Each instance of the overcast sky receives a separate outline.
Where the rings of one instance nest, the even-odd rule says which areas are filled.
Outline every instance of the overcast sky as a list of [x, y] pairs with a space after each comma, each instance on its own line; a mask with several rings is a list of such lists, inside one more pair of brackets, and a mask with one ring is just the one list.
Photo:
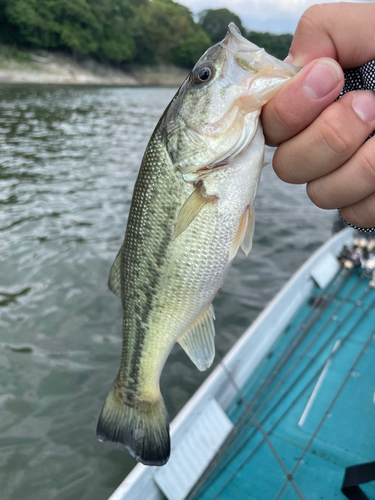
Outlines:
[[308, 0], [177, 0], [178, 2], [187, 6], [196, 14], [201, 11], [207, 9], [216, 9], [225, 7], [238, 15], [241, 19], [244, 26], [255, 31], [267, 31], [275, 33], [294, 33], [297, 24], [300, 17], [307, 8], [315, 3], [324, 3], [333, 2], [336, 0], [320, 0], [320, 2]]

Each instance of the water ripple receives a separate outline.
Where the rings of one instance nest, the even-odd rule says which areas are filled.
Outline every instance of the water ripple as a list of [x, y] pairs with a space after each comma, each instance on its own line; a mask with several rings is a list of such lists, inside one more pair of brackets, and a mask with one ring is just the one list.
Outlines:
[[[146, 144], [162, 112], [174, 94], [174, 89], [143, 89], [21, 86], [0, 88], [0, 404], [2, 410], [0, 448], [0, 481], [3, 500], [37, 498], [76, 498], [91, 500], [107, 498], [135, 463], [121, 446], [97, 443], [95, 435], [96, 420], [118, 367], [120, 352], [121, 309], [119, 301], [107, 289], [108, 272], [123, 238], [133, 187]], [[222, 292], [215, 301], [218, 351], [223, 355], [308, 255], [329, 236], [331, 222], [328, 216], [308, 202], [303, 186], [288, 186], [279, 181], [268, 166], [264, 171], [256, 203], [257, 221], [253, 251], [248, 259], [240, 252], [233, 265]], [[177, 345], [173, 350], [162, 375], [161, 385], [171, 416], [175, 415], [208, 374], [199, 372]], [[273, 153], [268, 149], [266, 161], [270, 161]]]

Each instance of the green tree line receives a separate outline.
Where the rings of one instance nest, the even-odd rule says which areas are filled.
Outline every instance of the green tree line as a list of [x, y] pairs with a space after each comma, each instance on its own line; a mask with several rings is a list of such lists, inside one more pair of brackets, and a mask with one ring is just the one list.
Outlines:
[[0, 42], [15, 45], [20, 48], [40, 48], [50, 50], [66, 50], [79, 57], [88, 55], [113, 64], [122, 65], [131, 63], [142, 64], [169, 63], [184, 67], [191, 67], [209, 46], [219, 41], [224, 37], [228, 23], [233, 20], [240, 28], [244, 36], [250, 36], [252, 41], [278, 57], [282, 58], [287, 55], [292, 35], [274, 35], [267, 33], [246, 32], [238, 16], [226, 9], [207, 10], [201, 13], [197, 23], [189, 9], [172, 0], [0, 0]]

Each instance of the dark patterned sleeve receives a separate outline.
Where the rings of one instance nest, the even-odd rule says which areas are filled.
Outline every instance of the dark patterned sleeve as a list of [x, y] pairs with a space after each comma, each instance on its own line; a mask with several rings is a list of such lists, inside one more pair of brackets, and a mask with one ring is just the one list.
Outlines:
[[[375, 91], [375, 60], [367, 63], [359, 67], [351, 69], [345, 69], [344, 72], [345, 80], [343, 89], [338, 98], [342, 97], [345, 93], [356, 90], [371, 90]], [[348, 225], [359, 231], [367, 233], [375, 233], [375, 228], [360, 228], [351, 224], [350, 224], [341, 217], [340, 210], [338, 209], [340, 216], [344, 221]], [[374, 130], [366, 140], [367, 140], [375, 135], [375, 130]]]

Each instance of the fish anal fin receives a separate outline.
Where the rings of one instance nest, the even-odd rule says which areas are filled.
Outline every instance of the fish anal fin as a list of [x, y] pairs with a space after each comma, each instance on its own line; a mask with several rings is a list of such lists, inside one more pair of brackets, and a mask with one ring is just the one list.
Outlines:
[[215, 317], [212, 303], [199, 317], [178, 342], [192, 361], [200, 371], [204, 371], [210, 367], [215, 357], [215, 351], [214, 338], [215, 334], [214, 321]]
[[244, 240], [246, 232], [248, 226], [250, 211], [250, 206], [248, 205], [245, 209], [241, 217], [237, 231], [231, 245], [229, 255], [229, 261], [232, 261], [235, 257], [237, 253], [239, 248], [242, 244]]
[[254, 207], [250, 210], [249, 217], [249, 218], [244, 238], [241, 247], [245, 254], [246, 254], [247, 257], [252, 248], [253, 237], [255, 228], [255, 212]]
[[121, 247], [112, 265], [109, 276], [108, 285], [109, 289], [117, 296], [121, 299], [121, 256], [123, 247]]
[[216, 199], [216, 196], [208, 196], [203, 193], [203, 186], [200, 182], [196, 188], [185, 202], [180, 211], [176, 222], [172, 238], [174, 240], [183, 232], [186, 230], [186, 229], [207, 203], [209, 203]]

